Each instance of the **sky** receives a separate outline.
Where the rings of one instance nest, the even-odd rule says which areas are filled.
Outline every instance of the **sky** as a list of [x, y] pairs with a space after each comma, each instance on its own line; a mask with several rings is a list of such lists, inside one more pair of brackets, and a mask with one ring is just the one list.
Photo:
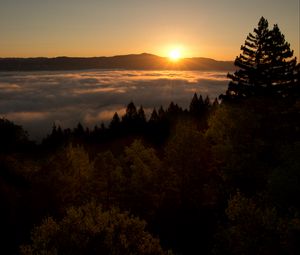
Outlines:
[[270, 25], [278, 24], [286, 39], [291, 45], [296, 57], [300, 59], [300, 34], [299, 30], [300, 0], [167, 0], [25, 0], [0, 0], [0, 57], [31, 57], [80, 56], [84, 57], [99, 56], [108, 56], [146, 52], [166, 57], [172, 49], [179, 48], [183, 57], [208, 57], [220, 60], [233, 60], [240, 52], [240, 47], [244, 42], [247, 35], [256, 27], [260, 17], [263, 16], [268, 19]]

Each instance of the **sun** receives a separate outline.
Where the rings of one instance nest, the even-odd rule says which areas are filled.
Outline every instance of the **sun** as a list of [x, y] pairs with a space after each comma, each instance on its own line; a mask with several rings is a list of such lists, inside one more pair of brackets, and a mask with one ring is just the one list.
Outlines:
[[173, 61], [178, 61], [181, 57], [181, 53], [179, 49], [172, 49], [169, 53], [169, 59]]

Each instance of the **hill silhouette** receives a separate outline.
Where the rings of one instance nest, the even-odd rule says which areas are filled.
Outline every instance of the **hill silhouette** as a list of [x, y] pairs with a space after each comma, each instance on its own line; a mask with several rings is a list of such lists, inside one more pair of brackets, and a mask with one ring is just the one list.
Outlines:
[[0, 58], [0, 71], [30, 71], [65, 70], [103, 69], [124, 69], [147, 70], [190, 70], [213, 71], [233, 71], [233, 61], [219, 61], [208, 58], [184, 58], [177, 62], [171, 62], [168, 58], [146, 53], [141, 54], [137, 54], [121, 55], [109, 57], [64, 57], [46, 58], [42, 57], [34, 58]]

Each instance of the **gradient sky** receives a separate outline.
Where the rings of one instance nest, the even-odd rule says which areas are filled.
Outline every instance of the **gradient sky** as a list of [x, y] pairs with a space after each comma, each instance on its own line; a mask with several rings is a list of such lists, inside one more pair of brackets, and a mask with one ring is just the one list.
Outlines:
[[270, 25], [277, 23], [299, 60], [300, 54], [299, 15], [300, 11], [299, 0], [166, 0], [16, 0], [0, 0], [0, 57], [75, 56], [108, 56], [122, 54], [147, 52], [163, 56], [167, 56], [170, 50], [175, 47], [181, 48], [183, 57], [209, 57], [221, 60], [233, 60], [240, 52], [240, 45], [244, 43], [246, 37], [257, 25], [259, 18], [263, 16], [268, 19]]

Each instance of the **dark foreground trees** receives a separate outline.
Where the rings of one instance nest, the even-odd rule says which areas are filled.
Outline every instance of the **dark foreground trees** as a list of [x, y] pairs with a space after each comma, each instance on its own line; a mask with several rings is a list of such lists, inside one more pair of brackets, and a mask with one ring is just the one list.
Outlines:
[[[300, 239], [300, 204], [298, 200], [300, 181], [299, 169], [300, 119], [299, 102], [292, 103], [285, 99], [276, 97], [258, 98], [253, 97], [233, 103], [229, 102], [207, 106], [205, 115], [206, 125], [201, 124], [203, 120], [197, 112], [180, 110], [173, 103], [172, 110], [155, 113], [146, 125], [158, 128], [161, 122], [168, 121], [169, 135], [164, 138], [166, 142], [152, 145], [146, 132], [129, 130], [121, 135], [113, 136], [115, 130], [122, 130], [122, 121], [115, 121], [116, 125], [101, 131], [109, 135], [103, 144], [90, 143], [90, 137], [85, 134], [81, 139], [70, 140], [54, 148], [49, 144], [52, 150], [45, 150], [44, 145], [26, 153], [18, 151], [2, 154], [0, 158], [0, 172], [1, 232], [5, 241], [6, 254], [17, 254], [22, 243], [22, 254], [93, 254], [101, 252], [105, 254], [167, 254], [163, 251], [171, 249], [176, 254], [298, 254]], [[191, 109], [197, 109], [199, 97], [195, 95]]]
[[22, 151], [27, 145], [28, 147], [30, 143], [29, 141], [27, 132], [23, 129], [23, 127], [3, 118], [0, 118], [0, 153], [5, 153], [15, 151]]
[[223, 98], [243, 98], [252, 96], [275, 95], [282, 97], [285, 96], [292, 96], [291, 94], [295, 93], [296, 82], [297, 80], [296, 58], [293, 58], [293, 52], [290, 48], [290, 44], [286, 41], [277, 24], [270, 31], [268, 22], [263, 16], [258, 23], [258, 27], [254, 29], [254, 33], [249, 33], [246, 39], [245, 44], [241, 46], [242, 54], [235, 59], [235, 66], [239, 69], [234, 73], [227, 76], [232, 80], [229, 84], [226, 94]]
[[34, 228], [31, 238], [32, 244], [21, 246], [21, 254], [25, 255], [44, 254], [54, 255], [58, 254], [71, 255], [94, 254], [129, 255], [135, 254], [144, 255], [155, 255], [172, 254], [169, 252], [164, 252], [160, 246], [159, 240], [152, 237], [145, 229], [146, 222], [130, 216], [126, 213], [120, 213], [117, 209], [112, 209], [108, 211], [103, 211], [102, 208], [94, 203], [89, 203], [80, 207], [73, 207], [67, 210], [66, 216], [62, 220], [58, 221], [50, 217], [45, 219], [41, 225]]

